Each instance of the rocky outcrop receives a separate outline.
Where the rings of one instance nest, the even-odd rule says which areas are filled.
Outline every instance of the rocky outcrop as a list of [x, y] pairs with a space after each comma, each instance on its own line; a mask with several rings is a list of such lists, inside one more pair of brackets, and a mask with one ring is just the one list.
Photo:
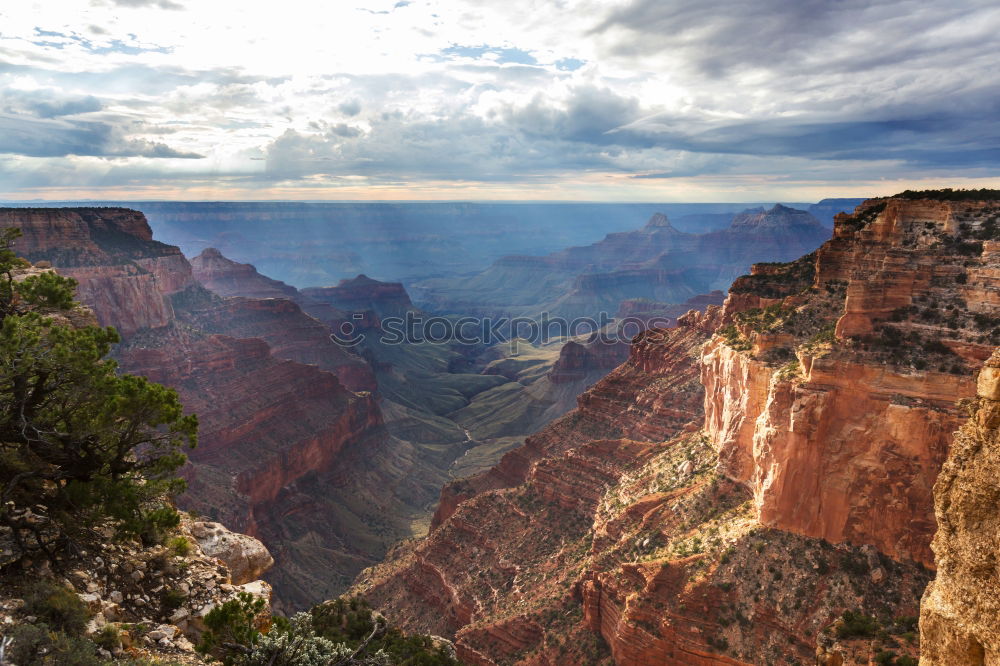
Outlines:
[[836, 542], [870, 543], [898, 559], [907, 558], [933, 565], [928, 541], [934, 529], [930, 508], [932, 484], [962, 416], [952, 408], [951, 397], [969, 388], [968, 378], [934, 373], [926, 382], [882, 368], [818, 358], [800, 374], [786, 380], [776, 379], [772, 367], [740, 356], [718, 340], [706, 349], [704, 379], [709, 398], [706, 402], [706, 432], [719, 448], [722, 467], [728, 475], [753, 487], [759, 519], [763, 524]]
[[991, 203], [891, 200], [866, 202], [852, 215], [838, 216], [834, 238], [809, 257], [792, 264], [759, 266], [750, 276], [735, 283], [726, 306], [726, 319], [734, 324], [726, 335], [716, 337], [703, 354], [703, 382], [707, 388], [705, 430], [718, 449], [723, 473], [753, 489], [758, 519], [766, 525], [836, 542], [873, 545], [897, 559], [908, 558], [934, 566], [929, 544], [934, 530], [931, 495], [934, 482], [963, 414], [954, 407], [955, 398], [972, 392], [971, 364], [984, 359], [991, 349], [991, 320], [999, 314], [984, 295], [993, 292], [997, 262], [976, 237], [987, 234]]
[[55, 208], [51, 209], [0, 209], [0, 227], [18, 226], [24, 234], [16, 243], [17, 253], [31, 261], [47, 261], [59, 268], [60, 273], [79, 280], [78, 298], [92, 308], [102, 325], [114, 325], [124, 335], [130, 335], [142, 329], [162, 327], [171, 321], [174, 314], [168, 297], [193, 284], [190, 267], [178, 248], [152, 240], [152, 233], [143, 213], [126, 209]]
[[995, 351], [979, 375], [975, 399], [968, 405], [971, 417], [957, 434], [934, 488], [935, 513], [938, 526], [932, 545], [937, 565], [937, 578], [928, 586], [922, 602], [920, 621], [921, 645], [921, 664], [927, 666], [982, 666], [1000, 661], [1000, 628], [996, 625], [1000, 612], [1000, 579], [996, 559], [1000, 546], [1000, 517], [997, 512], [1000, 494], [996, 481], [1000, 472], [1000, 351]]
[[260, 274], [253, 265], [239, 263], [226, 258], [217, 248], [207, 248], [190, 261], [194, 278], [208, 289], [224, 297], [235, 296], [254, 298], [281, 298], [294, 300], [298, 295], [298, 290], [291, 286]]
[[268, 603], [261, 614], [270, 614], [271, 586], [258, 577], [271, 565], [270, 555], [260, 542], [248, 536], [230, 532], [220, 525], [212, 525], [214, 539], [204, 540], [195, 535], [204, 533], [204, 525], [183, 513], [180, 525], [168, 536], [167, 545], [145, 546], [138, 541], [111, 539], [112, 531], [102, 527], [70, 553], [58, 555], [54, 563], [46, 558], [26, 559], [6, 567], [0, 575], [4, 590], [0, 595], [0, 621], [7, 631], [16, 625], [37, 623], [22, 599], [11, 597], [12, 592], [23, 591], [26, 580], [65, 586], [77, 593], [90, 615], [85, 634], [93, 636], [107, 627], [115, 628], [121, 644], [101, 647], [98, 653], [105, 659], [119, 658], [125, 661], [140, 657], [179, 663], [203, 663], [193, 649], [206, 628], [204, 618], [211, 610], [245, 592]]
[[761, 230], [766, 229], [778, 229], [784, 231], [800, 228], [813, 228], [818, 220], [809, 212], [788, 207], [781, 204], [775, 204], [770, 210], [763, 209], [747, 210], [735, 216], [730, 228], [734, 230], [751, 229]]
[[197, 521], [192, 523], [189, 529], [192, 536], [205, 555], [221, 560], [229, 570], [234, 585], [240, 585], [257, 579], [274, 564], [274, 559], [261, 542], [250, 536], [229, 531], [221, 523]]
[[596, 340], [581, 343], [574, 341], [568, 342], [560, 349], [560, 353], [549, 374], [549, 380], [556, 384], [563, 384], [584, 381], [591, 376], [600, 377], [619, 365], [628, 356], [629, 346], [627, 342], [619, 340]]

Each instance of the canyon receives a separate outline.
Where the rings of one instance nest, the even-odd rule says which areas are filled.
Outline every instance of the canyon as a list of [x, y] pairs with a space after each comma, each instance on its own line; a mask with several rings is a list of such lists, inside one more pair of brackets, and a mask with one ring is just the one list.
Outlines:
[[[915, 626], [923, 589], [933, 577], [934, 485], [966, 413], [955, 401], [976, 394], [975, 373], [1000, 341], [996, 201], [949, 201], [932, 195], [869, 200], [836, 218], [833, 238], [794, 262], [758, 265], [733, 283], [724, 306], [680, 317], [677, 328], [648, 330], [633, 341], [628, 361], [579, 396], [577, 409], [539, 431], [488, 471], [446, 485], [428, 537], [399, 545], [383, 563], [360, 574], [354, 585], [407, 627], [454, 637], [461, 660], [473, 664], [599, 663], [609, 658], [618, 664], [752, 664], [777, 662], [866, 663], [882, 651], [913, 658], [917, 653]], [[991, 500], [981, 484], [992, 464], [969, 443], [938, 485], [938, 512], [956, 512], [945, 524], [955, 543], [939, 532], [935, 552], [956, 554], [951, 574], [927, 594], [921, 631], [958, 647], [925, 647], [934, 663], [990, 663], [957, 659], [955, 650], [993, 650], [993, 630], [957, 600], [987, 594], [995, 573], [977, 553], [992, 552], [992, 532], [974, 532]], [[857, 630], [858, 617], [879, 629]], [[993, 389], [981, 378], [980, 395]]]
[[[101, 324], [118, 326], [124, 339], [114, 353], [122, 368], [175, 388], [201, 420], [201, 442], [185, 472], [189, 487], [180, 505], [261, 539], [275, 557], [265, 579], [275, 587], [274, 608], [285, 612], [350, 590], [365, 595], [401, 628], [453, 638], [460, 658], [469, 664], [752, 664], [794, 660], [834, 664], [874, 658], [881, 650], [916, 657], [918, 613], [927, 663], [961, 663], [955, 655], [992, 654], [994, 640], [989, 623], [957, 602], [994, 583], [980, 556], [992, 537], [974, 532], [992, 499], [978, 490], [990, 467], [992, 360], [980, 377], [974, 423], [955, 399], [977, 395], [975, 374], [1000, 342], [1000, 206], [991, 201], [951, 201], [930, 197], [873, 198], [836, 217], [832, 238], [786, 262], [756, 264], [723, 294], [612, 299], [620, 319], [633, 319], [639, 333], [601, 341], [596, 334], [533, 344], [521, 340], [472, 348], [421, 341], [390, 343], [384, 321], [407, 314], [428, 315], [402, 285], [358, 275], [330, 286], [298, 289], [207, 247], [189, 262], [176, 247], [157, 242], [141, 212], [119, 209], [5, 209], [0, 224], [24, 229], [17, 251], [43, 268], [47, 262], [80, 282], [78, 293]], [[795, 224], [812, 233], [816, 222], [779, 206], [738, 215], [729, 225], [774, 240]], [[644, 251], [629, 233], [580, 254], [612, 265]], [[636, 235], [669, 237], [675, 255], [691, 250], [692, 237], [659, 215]], [[366, 336], [355, 347], [335, 344], [328, 333], [348, 321]], [[877, 637], [854, 636], [849, 617], [877, 623]]]
[[[178, 247], [190, 258], [212, 246], [236, 261], [254, 263], [262, 273], [300, 288], [334, 283], [363, 273], [383, 281], [401, 281], [409, 288], [420, 279], [476, 273], [504, 255], [540, 255], [596, 241], [610, 231], [628, 231], [658, 211], [669, 215], [680, 230], [701, 233], [727, 227], [735, 214], [756, 204], [742, 203], [656, 204], [428, 202], [323, 203], [319, 202], [101, 202], [95, 205], [132, 207], [144, 211], [158, 239]], [[825, 200], [816, 204], [790, 203], [786, 205], [810, 210], [829, 227], [834, 213], [852, 208], [859, 200]]]
[[[561, 353], [561, 341], [542, 349], [523, 344], [517, 354], [500, 345], [477, 361], [466, 350], [426, 343], [391, 345], [382, 343], [381, 319], [414, 309], [403, 286], [358, 276], [331, 287], [300, 291], [208, 248], [189, 262], [178, 248], [156, 241], [142, 212], [115, 208], [3, 209], [0, 226], [18, 226], [25, 232], [16, 249], [26, 258], [78, 280], [78, 298], [92, 308], [99, 323], [117, 327], [124, 340], [114, 353], [123, 371], [141, 374], [178, 390], [186, 407], [201, 418], [200, 445], [185, 470], [189, 490], [179, 499], [182, 506], [263, 539], [277, 560], [267, 577], [276, 590], [274, 608], [288, 610], [339, 595], [362, 568], [377, 562], [394, 542], [425, 530], [440, 487], [452, 477], [490, 467], [505, 451], [520, 445], [525, 435], [571, 408], [576, 394], [620, 362], [625, 344], [605, 348], [583, 342], [584, 354]], [[329, 330], [344, 322], [356, 323], [369, 334], [368, 344], [354, 349], [332, 342]]]
[[[599, 241], [608, 232], [626, 232], [658, 211], [669, 216], [674, 226], [683, 232], [700, 234], [727, 229], [738, 212], [757, 207], [757, 203], [661, 203], [657, 204], [493, 203], [458, 202], [426, 203], [392, 203], [95, 201], [86, 205], [94, 207], [134, 208], [143, 211], [158, 241], [178, 246], [187, 257], [195, 257], [208, 248], [217, 248], [227, 257], [243, 263], [253, 263], [262, 273], [297, 287], [334, 284], [362, 273], [383, 281], [400, 281], [413, 293], [413, 283], [435, 277], [474, 275], [493, 262], [509, 255], [542, 255]], [[827, 199], [814, 204], [784, 203], [810, 212], [830, 228], [833, 214], [861, 203], [854, 199]], [[80, 203], [52, 201], [45, 205], [79, 207]], [[9, 202], [8, 206], [31, 208], [32, 204]], [[751, 260], [778, 259], [766, 257]]]

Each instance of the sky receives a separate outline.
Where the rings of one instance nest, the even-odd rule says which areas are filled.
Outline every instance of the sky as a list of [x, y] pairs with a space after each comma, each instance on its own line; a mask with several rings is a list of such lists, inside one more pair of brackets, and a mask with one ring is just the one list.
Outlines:
[[1000, 5], [993, 0], [794, 0], [284, 0], [277, 2], [222, 0], [5, 0], [0, 6], [0, 199], [401, 199], [657, 201], [808, 201], [830, 196], [875, 196], [911, 187], [1000, 187]]

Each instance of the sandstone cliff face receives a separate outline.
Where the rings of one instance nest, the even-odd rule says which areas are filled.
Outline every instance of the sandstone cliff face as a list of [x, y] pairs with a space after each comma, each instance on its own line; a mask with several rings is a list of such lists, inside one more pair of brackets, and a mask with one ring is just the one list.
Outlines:
[[935, 510], [938, 526], [932, 545], [937, 563], [937, 577], [927, 588], [922, 602], [920, 621], [922, 666], [983, 666], [1000, 662], [1000, 628], [996, 625], [1000, 612], [1000, 576], [996, 560], [1000, 547], [1000, 529], [997, 508], [1000, 504], [1000, 488], [997, 483], [1000, 472], [1000, 351], [995, 351], [980, 373], [975, 400], [968, 405], [972, 416], [958, 433], [934, 489]]
[[220, 300], [191, 289], [179, 299], [178, 316], [206, 331], [238, 337], [258, 337], [266, 341], [275, 355], [333, 372], [345, 386], [354, 391], [374, 391], [378, 387], [372, 369], [363, 359], [332, 341], [329, 326], [350, 319], [349, 315], [328, 305], [306, 298], [295, 288], [262, 275], [251, 265], [231, 261], [214, 248], [208, 248], [191, 261], [193, 276], [206, 288], [224, 298]]
[[331, 339], [329, 326], [306, 314], [296, 302], [283, 298], [246, 298], [237, 296], [219, 299], [197, 288], [191, 288], [173, 300], [176, 319], [206, 332], [241, 338], [258, 338], [266, 342], [275, 356], [308, 365], [314, 365], [335, 374], [343, 385], [353, 391], [375, 391], [377, 384], [372, 368], [360, 357]]
[[142, 329], [166, 326], [171, 320], [173, 313], [168, 297], [193, 284], [189, 265], [178, 249], [152, 240], [152, 233], [144, 216], [140, 212], [124, 209], [0, 209], [0, 227], [18, 226], [24, 232], [16, 247], [18, 253], [31, 261], [49, 260], [63, 274], [79, 280], [78, 298], [92, 308], [102, 325], [115, 325], [124, 336]]
[[993, 213], [989, 203], [890, 200], [866, 202], [851, 216], [838, 216], [834, 238], [808, 258], [786, 265], [755, 267], [754, 274], [735, 283], [726, 307], [726, 319], [734, 325], [704, 349], [702, 378], [706, 388], [706, 433], [718, 449], [723, 473], [753, 489], [757, 516], [762, 524], [836, 542], [871, 544], [897, 559], [908, 558], [934, 566], [929, 544], [934, 530], [931, 489], [956, 429], [965, 417], [954, 406], [955, 399], [972, 391], [971, 365], [980, 361], [992, 350], [993, 320], [1000, 313], [984, 295], [995, 291], [998, 264], [987, 243], [977, 243]]

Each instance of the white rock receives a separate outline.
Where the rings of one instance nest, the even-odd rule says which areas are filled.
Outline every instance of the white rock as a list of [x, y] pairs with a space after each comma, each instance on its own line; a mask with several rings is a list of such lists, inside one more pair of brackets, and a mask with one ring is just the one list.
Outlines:
[[262, 580], [257, 580], [252, 582], [237, 586], [237, 591], [248, 592], [257, 597], [266, 599], [269, 603], [272, 595], [272, 588], [268, 583]]
[[195, 648], [193, 644], [186, 637], [182, 635], [174, 639], [174, 646], [180, 650], [187, 652], [194, 652]]
[[96, 613], [88, 622], [85, 628], [85, 632], [87, 635], [91, 635], [101, 630], [107, 623], [105, 616], [101, 613]]
[[92, 610], [100, 610], [101, 606], [101, 598], [99, 595], [91, 593], [82, 593], [77, 595], [84, 604]]
[[250, 536], [231, 532], [222, 525], [214, 522], [196, 522], [191, 525], [191, 533], [205, 555], [219, 559], [229, 568], [233, 583], [238, 585], [254, 580], [273, 565], [273, 559], [263, 544], [258, 540]]

